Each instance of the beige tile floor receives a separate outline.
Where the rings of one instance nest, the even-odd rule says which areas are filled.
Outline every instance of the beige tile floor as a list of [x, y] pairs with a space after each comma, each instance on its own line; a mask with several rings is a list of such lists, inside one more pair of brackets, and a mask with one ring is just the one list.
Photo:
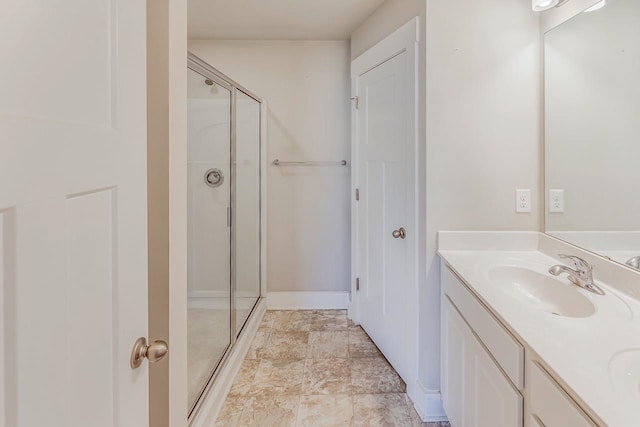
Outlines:
[[227, 427], [246, 426], [277, 427], [298, 426], [357, 426], [412, 427], [416, 426], [445, 427], [449, 423], [422, 423], [405, 393], [405, 385], [364, 331], [347, 320], [346, 312], [342, 310], [304, 311], [268, 311], [265, 316], [215, 425]]

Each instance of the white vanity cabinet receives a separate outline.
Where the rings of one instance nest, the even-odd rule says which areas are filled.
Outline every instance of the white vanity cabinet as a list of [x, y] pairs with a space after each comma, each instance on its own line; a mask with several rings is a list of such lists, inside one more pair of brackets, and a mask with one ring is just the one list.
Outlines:
[[592, 427], [597, 426], [573, 401], [544, 368], [534, 361], [528, 361], [527, 368], [527, 409], [528, 415], [526, 427]]
[[597, 426], [562, 388], [537, 359], [534, 352], [524, 346], [507, 329], [447, 266], [443, 264], [442, 275], [441, 394], [443, 405], [452, 427], [592, 427]]
[[[521, 427], [523, 422], [523, 397], [500, 366], [473, 329], [473, 319], [490, 315], [451, 273], [448, 269], [443, 269], [442, 332], [442, 373], [441, 394], [444, 407], [452, 427], [475, 427], [498, 426]], [[512, 359], [519, 356], [520, 360], [517, 370], [522, 372], [523, 354], [522, 348], [510, 335], [507, 339], [513, 341], [514, 347], [508, 344], [501, 348], [496, 348], [502, 358]], [[491, 335], [490, 341], [503, 343], [505, 331], [494, 318], [490, 320], [495, 323], [484, 330]], [[460, 307], [465, 307], [468, 311], [463, 311]]]

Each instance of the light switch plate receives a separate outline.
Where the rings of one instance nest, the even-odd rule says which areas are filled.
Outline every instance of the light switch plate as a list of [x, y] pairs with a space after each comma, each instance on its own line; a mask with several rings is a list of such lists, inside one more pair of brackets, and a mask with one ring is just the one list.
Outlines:
[[564, 189], [549, 189], [549, 213], [564, 213]]
[[531, 213], [531, 191], [528, 189], [516, 189], [516, 213]]

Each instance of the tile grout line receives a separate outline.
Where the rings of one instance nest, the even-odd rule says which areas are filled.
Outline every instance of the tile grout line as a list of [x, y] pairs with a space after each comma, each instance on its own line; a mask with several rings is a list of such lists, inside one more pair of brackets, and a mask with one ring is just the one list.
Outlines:
[[300, 394], [298, 397], [298, 404], [297, 404], [295, 420], [294, 425], [295, 427], [299, 426], [300, 422], [299, 417], [302, 397]]

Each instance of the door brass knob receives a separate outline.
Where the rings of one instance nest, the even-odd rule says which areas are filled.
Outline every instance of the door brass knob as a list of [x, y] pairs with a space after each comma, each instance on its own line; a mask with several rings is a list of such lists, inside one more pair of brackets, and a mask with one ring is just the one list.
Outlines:
[[406, 230], [402, 227], [397, 230], [394, 230], [392, 234], [394, 238], [399, 239], [397, 238], [405, 239], [406, 237]]
[[135, 342], [132, 350], [130, 362], [132, 369], [138, 368], [142, 363], [145, 358], [154, 363], [163, 359], [168, 352], [168, 345], [165, 341], [159, 340], [155, 340], [149, 345], [147, 345], [147, 341], [145, 337], [140, 337]]

